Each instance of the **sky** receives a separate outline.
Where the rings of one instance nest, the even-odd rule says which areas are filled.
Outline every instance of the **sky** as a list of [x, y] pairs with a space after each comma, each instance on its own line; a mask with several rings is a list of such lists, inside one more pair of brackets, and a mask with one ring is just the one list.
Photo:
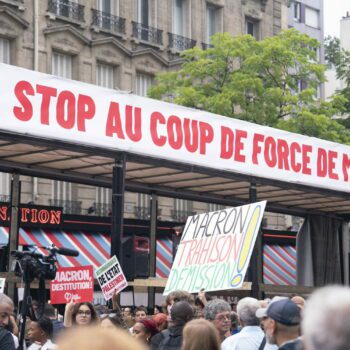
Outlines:
[[330, 35], [339, 37], [340, 23], [341, 18], [346, 15], [347, 10], [350, 14], [350, 0], [324, 0], [324, 22], [325, 36]]

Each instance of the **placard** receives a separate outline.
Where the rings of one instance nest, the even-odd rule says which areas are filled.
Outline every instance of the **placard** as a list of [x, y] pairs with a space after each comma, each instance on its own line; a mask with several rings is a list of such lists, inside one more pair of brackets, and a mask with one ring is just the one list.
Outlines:
[[164, 296], [175, 290], [184, 290], [194, 294], [203, 288], [208, 291], [224, 290], [238, 288], [242, 286], [266, 205], [265, 201], [237, 207], [229, 208], [213, 212], [199, 214], [188, 218], [182, 236], [170, 274], [165, 288]]
[[96, 270], [96, 277], [100, 285], [102, 291], [106, 300], [111, 299], [114, 293], [118, 293], [122, 290], [127, 287], [128, 284], [120, 265], [118, 260], [115, 255], [112, 258], [102, 265]]
[[58, 268], [55, 279], [50, 282], [50, 294], [51, 304], [62, 304], [67, 303], [73, 300], [75, 302], [91, 302], [93, 299], [93, 293], [94, 281], [93, 268], [92, 264], [87, 266], [77, 267], [62, 267]]
[[0, 278], [0, 293], [4, 293], [6, 278]]

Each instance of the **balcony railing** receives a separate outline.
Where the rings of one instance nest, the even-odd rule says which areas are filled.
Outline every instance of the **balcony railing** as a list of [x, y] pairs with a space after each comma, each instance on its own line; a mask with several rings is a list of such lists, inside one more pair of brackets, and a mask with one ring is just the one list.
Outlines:
[[0, 194], [0, 202], [10, 202], [11, 200], [11, 196], [9, 195]]
[[182, 51], [193, 48], [196, 44], [196, 40], [191, 39], [183, 36], [171, 33], [168, 33], [169, 43], [169, 47], [178, 51]]
[[112, 15], [112, 14], [104, 12], [94, 9], [92, 9], [92, 14], [93, 12], [92, 19], [93, 25], [113, 32], [121, 34], [125, 34], [125, 18], [120, 17]]
[[[150, 211], [150, 207], [136, 206], [134, 208], [134, 213], [137, 219], [145, 220], [149, 220], [151, 215]], [[163, 209], [159, 208], [158, 207], [157, 216], [160, 217], [162, 210]]]
[[202, 50], [206, 50], [210, 48], [214, 48], [215, 47], [211, 44], [201, 42], [203, 43], [201, 43], [202, 47]]
[[77, 21], [84, 22], [84, 6], [72, 1], [64, 0], [49, 0], [48, 3], [48, 11], [58, 16], [66, 17]]
[[154, 44], [159, 45], [163, 45], [163, 37], [162, 35], [163, 31], [156, 28], [144, 25], [140, 23], [134, 22], [132, 22], [133, 32], [133, 37]]
[[171, 216], [174, 221], [181, 222], [186, 222], [187, 218], [196, 214], [197, 213], [193, 211], [189, 211], [185, 210], [186, 211], [180, 210], [171, 210]]
[[51, 206], [62, 207], [63, 209], [63, 213], [68, 214], [74, 214], [78, 215], [82, 213], [82, 209], [81, 206], [82, 202], [80, 201], [61, 200], [57, 199], [51, 199], [50, 198], [49, 203]]
[[110, 204], [94, 202], [93, 207], [90, 207], [94, 209], [94, 210], [87, 214], [91, 214], [99, 216], [111, 216], [112, 212], [112, 208]]

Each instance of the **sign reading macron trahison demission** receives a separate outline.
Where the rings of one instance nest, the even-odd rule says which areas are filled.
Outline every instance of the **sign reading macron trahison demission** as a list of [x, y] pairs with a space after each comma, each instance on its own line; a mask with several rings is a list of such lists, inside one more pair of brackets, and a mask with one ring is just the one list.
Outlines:
[[223, 290], [242, 287], [244, 279], [266, 205], [265, 201], [236, 207], [208, 213], [204, 213], [189, 217], [186, 223], [171, 271], [165, 288], [164, 295], [178, 289], [194, 293], [203, 288], [207, 291]]
[[102, 265], [96, 270], [96, 277], [98, 281], [105, 298], [107, 300], [111, 299], [114, 293], [118, 293], [122, 290], [127, 287], [128, 284], [120, 265], [120, 264], [115, 255], [112, 258]]

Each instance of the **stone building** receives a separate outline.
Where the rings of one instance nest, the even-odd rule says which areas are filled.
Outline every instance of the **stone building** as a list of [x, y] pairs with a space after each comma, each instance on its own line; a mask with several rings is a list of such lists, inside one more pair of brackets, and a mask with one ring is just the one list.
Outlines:
[[[218, 32], [228, 32], [234, 35], [248, 33], [259, 39], [277, 34], [282, 28], [287, 28], [288, 16], [287, 0], [81, 0], [77, 1], [61, 0], [0, 0], [0, 62], [21, 66], [25, 68], [114, 89], [132, 92], [141, 95], [146, 95], [148, 88], [153, 84], [155, 73], [177, 69], [181, 63], [180, 52], [196, 45], [205, 49], [210, 43], [210, 36]], [[52, 180], [22, 177], [22, 203], [30, 203], [62, 206], [67, 213], [74, 213], [106, 216], [110, 214], [111, 198], [110, 190]], [[160, 217], [164, 220], [183, 221], [189, 213], [216, 209], [219, 206], [164, 198], [160, 198]], [[149, 200], [148, 195], [127, 193], [125, 204], [125, 217], [147, 218], [149, 214]], [[8, 199], [10, 184], [10, 174], [0, 174], [0, 192], [2, 201]]]

